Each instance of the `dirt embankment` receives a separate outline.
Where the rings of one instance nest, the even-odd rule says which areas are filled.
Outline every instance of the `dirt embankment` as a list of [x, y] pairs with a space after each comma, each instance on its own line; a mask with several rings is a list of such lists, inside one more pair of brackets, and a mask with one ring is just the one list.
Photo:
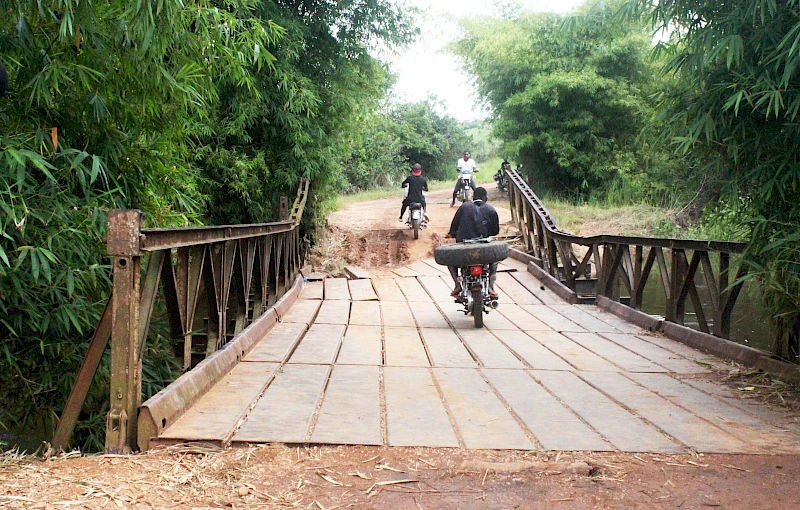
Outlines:
[[[336, 275], [342, 273], [345, 265], [355, 265], [368, 269], [376, 275], [384, 274], [393, 268], [432, 256], [434, 248], [442, 244], [458, 205], [451, 207], [451, 190], [441, 190], [429, 194], [427, 198], [427, 212], [430, 219], [426, 228], [420, 231], [419, 239], [413, 239], [413, 232], [404, 222], [398, 221], [402, 197], [401, 193], [395, 198], [353, 203], [328, 217], [328, 229], [309, 257], [309, 261], [316, 269]], [[511, 223], [511, 216], [506, 196], [500, 193], [494, 185], [488, 185], [489, 201], [498, 211], [501, 225], [501, 235], [516, 236], [516, 231]]]

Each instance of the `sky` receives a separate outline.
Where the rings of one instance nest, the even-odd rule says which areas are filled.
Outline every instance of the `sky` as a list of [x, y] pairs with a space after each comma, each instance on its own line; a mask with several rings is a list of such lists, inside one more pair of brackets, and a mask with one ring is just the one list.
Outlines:
[[[457, 19], [461, 17], [490, 16], [496, 12], [493, 0], [407, 0], [410, 4], [430, 12], [421, 25], [423, 34], [412, 45], [397, 56], [389, 59], [392, 71], [399, 77], [392, 91], [399, 100], [412, 102], [424, 100], [432, 93], [446, 103], [446, 113], [461, 121], [466, 121], [484, 118], [487, 114], [475, 105], [477, 98], [470, 79], [461, 72], [456, 57], [443, 52], [444, 46], [458, 35]], [[585, 0], [517, 0], [528, 11], [566, 12], [581, 4]]]

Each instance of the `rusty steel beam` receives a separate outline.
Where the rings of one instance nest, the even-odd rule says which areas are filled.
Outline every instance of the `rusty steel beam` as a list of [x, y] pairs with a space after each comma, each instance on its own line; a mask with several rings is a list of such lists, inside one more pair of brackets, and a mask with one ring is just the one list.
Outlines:
[[129, 453], [136, 449], [136, 416], [141, 397], [138, 391], [140, 377], [138, 347], [140, 288], [140, 231], [143, 220], [142, 212], [135, 210], [115, 210], [108, 213], [108, 250], [113, 262], [111, 356], [110, 407], [106, 420], [105, 449], [107, 453]]
[[69, 446], [74, 429], [84, 402], [111, 335], [111, 298], [109, 298], [99, 323], [90, 341], [88, 350], [79, 370], [66, 404], [61, 415], [51, 442], [51, 447], [54, 452], [65, 451]]
[[551, 215], [517, 172], [512, 170], [509, 174], [510, 179], [521, 192], [522, 200], [528, 204], [524, 209], [534, 211], [541, 217], [543, 228], [548, 231], [548, 236], [556, 240], [586, 246], [597, 244], [622, 244], [685, 250], [713, 251], [731, 253], [741, 253], [746, 245], [738, 242], [694, 240], [607, 235], [587, 237], [578, 236], [564, 232], [559, 229]]
[[209, 227], [163, 228], [142, 229], [140, 247], [141, 251], [154, 251], [233, 240], [262, 236], [290, 231], [294, 228], [295, 223], [291, 221], [280, 221], [271, 223], [243, 225], [233, 225]]

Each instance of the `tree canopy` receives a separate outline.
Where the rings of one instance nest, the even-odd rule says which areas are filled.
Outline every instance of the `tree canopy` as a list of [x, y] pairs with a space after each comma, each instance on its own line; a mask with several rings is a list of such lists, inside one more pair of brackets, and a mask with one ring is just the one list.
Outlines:
[[649, 39], [640, 24], [618, 24], [612, 17], [615, 11], [603, 3], [586, 5], [577, 17], [546, 13], [511, 13], [506, 18], [470, 19], [462, 21], [463, 35], [449, 48], [462, 60], [467, 71], [475, 78], [478, 91], [489, 107], [494, 121], [494, 136], [505, 141], [503, 153], [517, 155], [530, 179], [540, 189], [585, 196], [604, 193], [615, 183], [638, 186], [646, 192], [666, 191], [655, 179], [636, 178], [653, 174], [666, 174], [672, 160], [663, 150], [640, 140], [639, 136], [650, 121], [655, 107], [650, 95], [660, 86], [655, 67], [648, 59]]
[[[414, 30], [407, 10], [388, 0], [217, 0], [163, 0], [159, 2], [0, 0], [0, 62], [8, 71], [9, 85], [0, 100], [0, 371], [0, 427], [36, 426], [45, 432], [60, 411], [111, 287], [103, 240], [109, 208], [140, 208], [151, 226], [267, 221], [275, 217], [277, 195], [293, 193], [300, 176], [312, 177], [315, 191], [334, 181], [355, 146], [351, 131], [377, 104], [387, 84], [386, 70], [367, 51], [374, 46], [399, 44]], [[107, 397], [106, 369], [102, 367], [79, 429], [80, 447], [99, 447]], [[176, 375], [168, 339], [156, 336], [147, 341], [159, 355], [146, 357], [144, 392], [151, 395]]]
[[747, 257], [752, 276], [762, 280], [766, 303], [780, 333], [775, 351], [787, 359], [800, 362], [800, 245], [800, 123], [800, 1], [744, 0], [736, 2], [656, 0], [630, 0], [620, 12], [619, 19], [644, 19], [655, 29], [671, 35], [656, 48], [668, 59], [664, 68], [677, 85], [660, 96], [660, 112], [667, 125], [662, 134], [679, 152], [698, 162], [698, 169], [726, 184], [723, 200], [737, 221], [748, 228], [750, 241]]

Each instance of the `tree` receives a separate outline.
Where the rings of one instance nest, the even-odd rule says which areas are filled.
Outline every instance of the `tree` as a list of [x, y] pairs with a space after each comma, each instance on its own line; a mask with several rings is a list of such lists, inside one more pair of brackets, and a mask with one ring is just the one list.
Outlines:
[[664, 69], [677, 83], [677, 87], [660, 96], [660, 109], [668, 124], [662, 135], [683, 155], [690, 156], [701, 164], [700, 170], [726, 183], [726, 202], [749, 231], [749, 244], [745, 259], [752, 277], [761, 280], [767, 307], [778, 332], [775, 353], [794, 362], [800, 361], [800, 239], [797, 229], [800, 224], [800, 122], [800, 76], [798, 43], [800, 39], [800, 1], [744, 0], [737, 2], [699, 0], [688, 3], [671, 0], [630, 0], [620, 10], [620, 19], [646, 19], [655, 30], [663, 30], [671, 36], [656, 49], [670, 58]]
[[479, 94], [489, 106], [494, 120], [494, 136], [504, 141], [503, 153], [518, 156], [530, 180], [540, 189], [585, 196], [605, 193], [611, 184], [623, 180], [653, 193], [658, 187], [658, 180], [646, 177], [666, 174], [671, 162], [669, 158], [652, 157], [661, 149], [639, 142], [638, 137], [652, 115], [653, 105], [648, 96], [656, 87], [654, 68], [648, 61], [649, 41], [641, 27], [631, 23], [620, 25], [610, 18], [614, 11], [601, 2], [586, 4], [577, 15], [569, 17], [552, 14], [514, 14], [502, 19], [463, 20], [464, 35], [451, 46], [451, 50], [462, 59], [465, 69], [475, 77]]
[[276, 59], [272, 66], [256, 71], [250, 80], [244, 83], [234, 77], [221, 76], [218, 83], [220, 100], [212, 116], [192, 129], [198, 164], [203, 169], [204, 189], [218, 206], [208, 212], [214, 223], [249, 223], [275, 220], [278, 196], [294, 192], [300, 177], [312, 178], [313, 193], [324, 190], [329, 184], [343, 186], [343, 176], [348, 174], [345, 164], [363, 140], [361, 134], [388, 88], [390, 78], [381, 64], [367, 52], [375, 44], [400, 45], [416, 30], [406, 12], [387, 0], [352, 0], [347, 2], [280, 0], [258, 2], [252, 13], [265, 25], [277, 24], [284, 28], [283, 37], [271, 41], [265, 48]]
[[428, 177], [434, 179], [444, 179], [455, 178], [455, 163], [464, 150], [468, 149], [472, 142], [471, 138], [453, 117], [439, 114], [436, 109], [441, 106], [435, 97], [430, 97], [426, 100], [412, 103], [397, 104], [392, 110], [390, 116], [401, 145], [400, 152], [409, 164], [420, 163]]

